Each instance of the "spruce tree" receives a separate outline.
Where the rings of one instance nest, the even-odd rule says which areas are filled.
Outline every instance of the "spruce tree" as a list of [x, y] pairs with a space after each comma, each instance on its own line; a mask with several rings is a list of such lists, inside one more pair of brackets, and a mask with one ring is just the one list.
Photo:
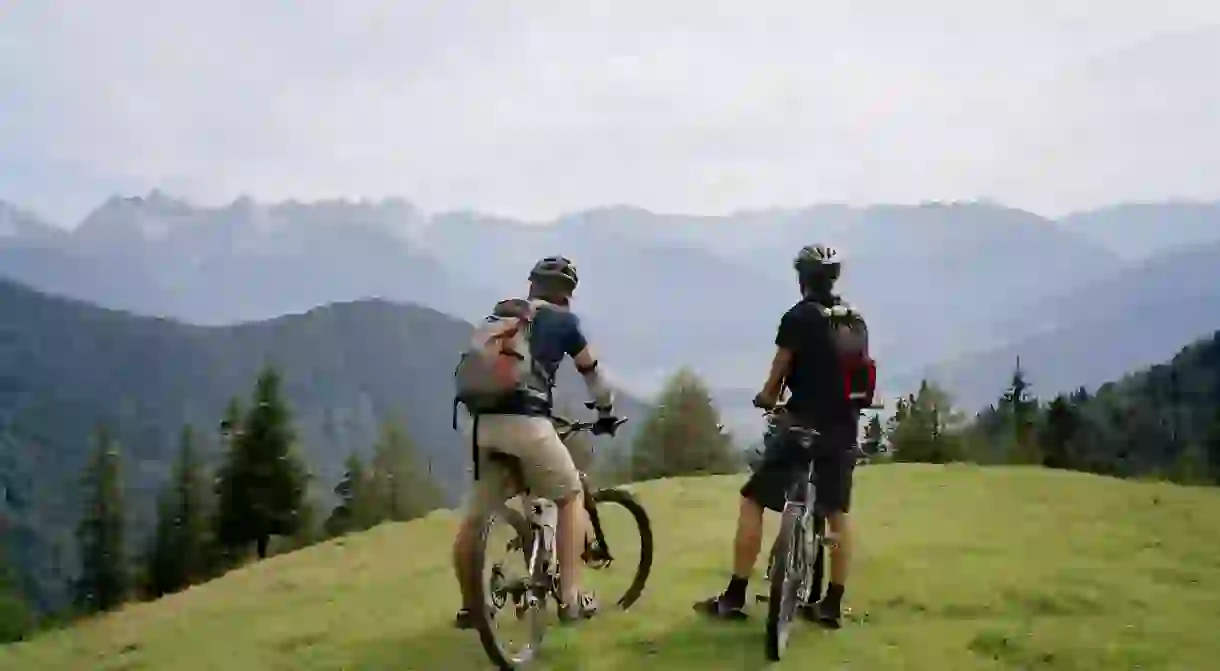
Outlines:
[[884, 433], [879, 415], [873, 414], [866, 425], [862, 450], [866, 454], [871, 456], [879, 453], [881, 449], [881, 444], [884, 437]]
[[962, 432], [963, 419], [960, 412], [953, 408], [949, 395], [937, 386], [923, 379], [918, 392], [900, 401], [888, 434], [894, 461], [907, 462], [945, 463], [963, 459], [964, 443]]
[[202, 467], [192, 427], [187, 425], [181, 433], [179, 455], [175, 465], [171, 483], [161, 497], [147, 572], [152, 597], [175, 592], [206, 578], [209, 569], [208, 552], [208, 503]]
[[1042, 464], [1043, 458], [1037, 443], [1035, 431], [1039, 402], [1029, 392], [1030, 386], [1018, 356], [1008, 387], [1000, 399], [999, 407], [1011, 432], [1008, 442], [1008, 450], [1011, 462], [1025, 464]]
[[81, 569], [76, 585], [76, 605], [82, 612], [91, 613], [109, 610], [121, 604], [129, 594], [130, 579], [125, 542], [125, 514], [121, 475], [121, 463], [118, 443], [104, 425], [96, 429], [94, 450], [82, 479], [85, 507], [77, 531]]
[[32, 611], [23, 598], [13, 571], [7, 560], [4, 546], [0, 543], [0, 645], [20, 640], [33, 629], [35, 622]]
[[1059, 394], [1048, 404], [1044, 415], [1039, 442], [1042, 450], [1042, 464], [1050, 468], [1071, 469], [1079, 467], [1074, 447], [1074, 440], [1081, 424], [1079, 412], [1068, 396]]
[[379, 520], [403, 521], [417, 518], [443, 505], [442, 496], [431, 475], [429, 465], [422, 460], [406, 432], [396, 422], [388, 421], [382, 424], [379, 437], [375, 447], [372, 472], [374, 493], [379, 506]]
[[345, 474], [334, 490], [340, 501], [334, 509], [324, 525], [328, 536], [339, 536], [344, 534], [369, 528], [380, 520], [380, 506], [376, 498], [371, 474], [357, 453], [353, 452], [345, 462]]
[[227, 547], [238, 548], [254, 542], [259, 559], [266, 558], [270, 537], [293, 535], [299, 529], [308, 473], [294, 451], [295, 436], [291, 422], [291, 414], [282, 396], [280, 375], [270, 366], [262, 371], [256, 383], [251, 407], [233, 434], [229, 457], [218, 478], [218, 505], [216, 527], [218, 541]]
[[683, 368], [667, 381], [653, 410], [643, 423], [632, 446], [631, 465], [631, 479], [635, 481], [686, 475], [736, 472], [741, 467], [742, 457], [733, 445], [730, 436], [725, 433], [707, 387], [691, 370]]

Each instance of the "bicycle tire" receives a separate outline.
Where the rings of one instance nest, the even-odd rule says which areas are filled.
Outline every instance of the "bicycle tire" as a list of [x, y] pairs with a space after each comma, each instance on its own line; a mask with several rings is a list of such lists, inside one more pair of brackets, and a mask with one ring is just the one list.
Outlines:
[[[481, 644], [490, 661], [501, 671], [514, 671], [520, 667], [509, 657], [497, 637], [487, 604], [489, 603], [483, 576], [486, 566], [486, 558], [488, 537], [495, 520], [494, 514], [487, 514], [480, 523], [478, 538], [472, 559], [472, 576], [476, 579], [472, 589], [474, 598], [472, 602], [480, 606], [470, 610], [471, 621], [479, 636]], [[536, 612], [527, 617], [535, 618], [531, 623], [532, 637], [530, 644], [535, 653], [539, 650], [545, 630], [545, 623], [546, 592], [539, 587], [538, 602], [534, 608]], [[528, 556], [533, 543], [537, 542], [532, 533], [529, 538], [523, 538], [524, 555]]]
[[775, 561], [772, 567], [765, 640], [766, 656], [769, 661], [779, 661], [787, 644], [788, 630], [796, 610], [796, 593], [800, 576], [793, 574], [794, 554], [801, 549], [797, 546], [800, 519], [794, 512], [787, 510], [783, 513], [780, 528], [773, 546]]
[[612, 504], [620, 505], [630, 512], [635, 521], [640, 540], [640, 562], [635, 568], [635, 574], [629, 587], [616, 602], [623, 610], [629, 609], [641, 596], [650, 575], [653, 560], [654, 542], [650, 519], [646, 511], [633, 494], [623, 489], [609, 488], [595, 491], [592, 497], [595, 505]]

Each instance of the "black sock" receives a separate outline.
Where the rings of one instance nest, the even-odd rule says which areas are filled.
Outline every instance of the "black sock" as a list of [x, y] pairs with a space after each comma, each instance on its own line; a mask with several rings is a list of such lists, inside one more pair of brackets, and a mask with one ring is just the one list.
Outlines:
[[840, 604], [845, 589], [843, 585], [832, 582], [828, 584], [825, 596], [822, 601], [829, 605], [836, 605]]
[[739, 604], [745, 602], [746, 590], [748, 583], [748, 578], [742, 578], [735, 575], [732, 576], [724, 593], [725, 598], [731, 602]]

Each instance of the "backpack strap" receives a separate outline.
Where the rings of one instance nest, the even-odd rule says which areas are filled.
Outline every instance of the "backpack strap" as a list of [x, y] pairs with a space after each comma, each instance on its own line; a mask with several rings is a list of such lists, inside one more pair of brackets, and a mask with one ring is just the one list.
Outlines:
[[553, 409], [554, 403], [554, 381], [549, 373], [543, 368], [538, 360], [534, 355], [532, 340], [534, 336], [533, 326], [539, 311], [546, 310], [566, 311], [566, 307], [538, 298], [528, 299], [532, 310], [532, 318], [529, 325], [530, 330], [529, 335], [530, 341], [532, 373], [542, 381], [546, 388], [547, 398], [547, 405]]
[[472, 461], [473, 479], [477, 482], [480, 476], [479, 467], [478, 430], [479, 430], [480, 414], [473, 414], [473, 421], [471, 441], [472, 451]]

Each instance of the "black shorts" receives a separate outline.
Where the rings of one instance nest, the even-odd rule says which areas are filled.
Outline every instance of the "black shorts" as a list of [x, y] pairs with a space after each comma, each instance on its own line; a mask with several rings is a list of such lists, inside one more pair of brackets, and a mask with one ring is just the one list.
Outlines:
[[787, 493], [807, 475], [810, 457], [814, 460], [815, 506], [823, 514], [849, 511], [853, 476], [856, 458], [855, 449], [858, 426], [853, 421], [819, 429], [821, 433], [810, 449], [803, 448], [797, 439], [783, 431], [773, 440], [766, 440], [761, 461], [740, 491], [741, 495], [770, 510], [782, 511]]

